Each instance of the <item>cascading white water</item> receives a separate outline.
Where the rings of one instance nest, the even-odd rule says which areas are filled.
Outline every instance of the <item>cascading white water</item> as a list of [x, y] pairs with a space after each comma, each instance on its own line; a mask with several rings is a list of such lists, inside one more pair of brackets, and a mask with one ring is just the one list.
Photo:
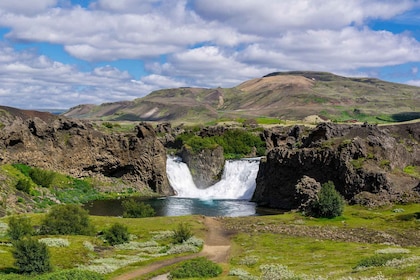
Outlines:
[[178, 197], [188, 198], [211, 199], [233, 199], [250, 200], [255, 190], [256, 184], [256, 177], [258, 172], [260, 159], [249, 159], [226, 161], [223, 174], [221, 180], [217, 183], [205, 189], [200, 189], [195, 186], [188, 166], [178, 158], [172, 157], [168, 157], [167, 162], [167, 176], [172, 187], [176, 192]]

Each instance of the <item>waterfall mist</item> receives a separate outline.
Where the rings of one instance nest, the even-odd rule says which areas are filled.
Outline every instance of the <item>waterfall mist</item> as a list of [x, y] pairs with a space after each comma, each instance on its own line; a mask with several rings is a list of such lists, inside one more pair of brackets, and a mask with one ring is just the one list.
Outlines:
[[226, 161], [222, 177], [220, 181], [213, 185], [205, 189], [199, 189], [194, 183], [188, 166], [178, 158], [174, 157], [168, 157], [167, 162], [167, 175], [172, 188], [177, 192], [177, 197], [207, 199], [226, 199], [249, 200], [252, 198], [256, 185], [256, 177], [258, 172], [260, 160], [259, 158], [250, 159], [232, 160]]

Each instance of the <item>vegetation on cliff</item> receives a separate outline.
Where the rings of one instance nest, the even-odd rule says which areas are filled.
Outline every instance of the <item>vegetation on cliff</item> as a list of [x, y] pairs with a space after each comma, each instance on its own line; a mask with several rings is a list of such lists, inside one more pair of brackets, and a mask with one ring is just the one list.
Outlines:
[[177, 136], [176, 140], [190, 149], [196, 154], [204, 149], [214, 149], [219, 146], [223, 148], [224, 155], [226, 159], [240, 158], [252, 155], [253, 156], [260, 156], [265, 155], [266, 149], [266, 144], [261, 138], [258, 131], [255, 132], [242, 129], [229, 129], [217, 135], [200, 136], [197, 133], [191, 132], [184, 133]]

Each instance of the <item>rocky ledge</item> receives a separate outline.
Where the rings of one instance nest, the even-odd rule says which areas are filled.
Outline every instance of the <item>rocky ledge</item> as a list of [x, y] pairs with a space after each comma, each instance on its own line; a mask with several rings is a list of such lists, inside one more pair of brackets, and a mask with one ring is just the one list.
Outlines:
[[302, 127], [292, 127], [288, 131], [272, 129], [264, 132], [269, 149], [266, 159], [262, 160], [257, 178], [257, 185], [253, 200], [260, 205], [276, 208], [289, 209], [304, 208], [306, 202], [315, 197], [322, 183], [332, 181], [338, 190], [349, 203], [356, 203], [371, 206], [377, 206], [390, 203], [420, 202], [420, 181], [418, 177], [409, 175], [403, 170], [409, 166], [416, 167], [420, 166], [420, 123], [395, 125], [391, 126], [361, 125], [342, 125], [327, 123], [322, 123], [310, 132]]
[[162, 195], [172, 195], [173, 191], [169, 184], [166, 174], [166, 151], [161, 142], [157, 139], [155, 131], [150, 125], [143, 123], [138, 124], [132, 133], [116, 134], [105, 134], [95, 129], [90, 123], [51, 115], [47, 119], [43, 113], [39, 116], [10, 114], [5, 111], [1, 111], [2, 122], [3, 126], [0, 130], [0, 164], [13, 163], [20, 163], [56, 171], [76, 177], [99, 176], [105, 178], [120, 178], [125, 181], [129, 182], [139, 190], [147, 188]]

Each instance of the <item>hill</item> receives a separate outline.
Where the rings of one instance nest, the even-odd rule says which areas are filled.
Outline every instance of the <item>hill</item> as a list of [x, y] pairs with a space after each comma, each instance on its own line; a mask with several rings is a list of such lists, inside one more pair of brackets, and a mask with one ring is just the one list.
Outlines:
[[271, 118], [287, 120], [300, 120], [312, 115], [317, 115], [323, 118], [340, 121], [375, 121], [380, 122], [412, 120], [420, 117], [420, 88], [412, 86], [388, 82], [372, 78], [350, 78], [322, 72], [294, 71], [296, 72], [278, 72], [244, 82], [233, 88], [217, 88], [211, 89], [190, 87], [167, 89], [155, 91], [144, 97], [131, 101], [108, 103], [97, 105], [80, 105], [70, 109], [64, 115], [69, 117], [121, 121], [173, 121], [203, 123], [220, 119], [230, 119]]

